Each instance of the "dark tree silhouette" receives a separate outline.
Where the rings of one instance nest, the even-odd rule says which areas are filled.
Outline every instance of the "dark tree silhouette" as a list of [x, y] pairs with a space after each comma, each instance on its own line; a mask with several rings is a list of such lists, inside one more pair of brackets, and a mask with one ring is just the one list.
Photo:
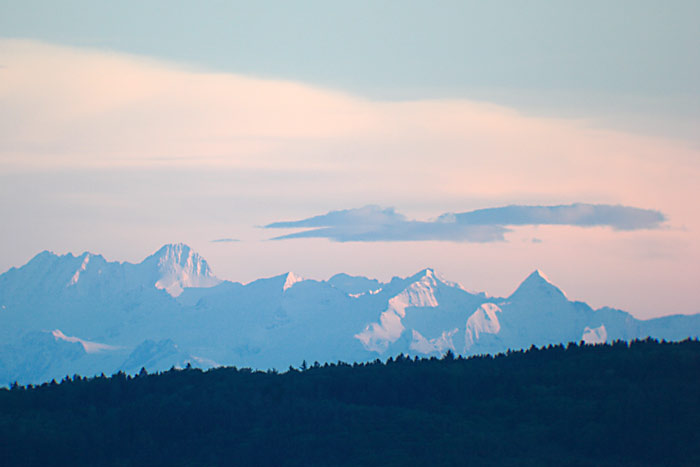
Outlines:
[[700, 344], [696, 339], [667, 344], [648, 339], [607, 345], [560, 345], [461, 359], [448, 352], [440, 359], [411, 359], [401, 355], [383, 362], [324, 364], [281, 372], [231, 368], [172, 370], [159, 374], [140, 372], [137, 378], [119, 372], [111, 377], [71, 377], [34, 387], [14, 385], [0, 390], [0, 465], [253, 465], [575, 465], [579, 466], [700, 465]]

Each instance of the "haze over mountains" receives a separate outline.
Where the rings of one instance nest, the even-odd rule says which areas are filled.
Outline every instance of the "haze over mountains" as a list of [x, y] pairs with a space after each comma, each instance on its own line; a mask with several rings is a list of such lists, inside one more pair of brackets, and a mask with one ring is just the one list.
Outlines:
[[428, 268], [406, 278], [395, 277], [387, 283], [339, 273], [326, 281], [308, 280], [291, 273], [258, 280], [245, 285], [215, 278], [206, 261], [184, 244], [168, 244], [138, 264], [110, 262], [92, 253], [58, 255], [44, 250], [21, 268], [12, 268], [0, 276], [0, 383], [37, 383], [74, 374], [89, 375], [119, 371], [138, 372], [142, 366], [151, 372], [189, 364], [197, 366], [235, 365], [241, 367], [286, 369], [290, 365], [341, 360], [349, 362], [382, 359], [401, 353], [422, 356], [440, 355], [449, 350], [465, 356], [582, 340], [591, 343], [647, 337], [674, 340], [700, 336], [700, 315], [678, 315], [640, 321], [626, 312], [609, 308], [594, 310], [585, 303], [571, 301], [538, 270], [529, 275], [509, 297], [501, 298], [471, 292]]

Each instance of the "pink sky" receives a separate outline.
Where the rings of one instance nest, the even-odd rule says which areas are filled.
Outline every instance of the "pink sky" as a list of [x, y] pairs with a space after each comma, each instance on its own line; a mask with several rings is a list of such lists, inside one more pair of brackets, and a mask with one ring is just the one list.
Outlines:
[[[696, 288], [700, 278], [700, 212], [695, 205], [700, 196], [700, 150], [689, 142], [622, 132], [585, 119], [541, 118], [498, 105], [461, 99], [380, 101], [309, 84], [208, 71], [127, 54], [52, 45], [35, 41], [0, 39], [0, 122], [0, 156], [2, 239], [1, 270], [23, 264], [40, 250], [104, 253], [109, 259], [139, 261], [165, 243], [185, 241], [206, 257], [219, 277], [243, 282], [292, 270], [306, 277], [325, 278], [339, 271], [386, 279], [394, 275], [409, 275], [429, 265], [470, 289], [506, 296], [533, 269], [540, 268], [572, 297], [597, 306], [612, 305], [641, 317], [698, 312]], [[336, 243], [321, 239], [266, 241], [275, 234], [257, 227], [274, 221], [305, 218], [331, 211], [375, 204], [394, 207], [411, 218], [426, 220], [448, 211], [458, 212], [510, 204], [566, 204], [575, 202], [617, 204], [659, 210], [669, 219], [662, 229], [620, 232], [603, 227], [515, 227], [504, 242], [482, 244], [450, 242]], [[224, 236], [241, 240], [233, 243], [210, 243]]]

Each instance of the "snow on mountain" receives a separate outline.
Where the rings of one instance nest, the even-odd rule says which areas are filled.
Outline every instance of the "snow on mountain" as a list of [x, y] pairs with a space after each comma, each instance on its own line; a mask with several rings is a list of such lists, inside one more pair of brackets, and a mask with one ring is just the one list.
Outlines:
[[185, 244], [166, 245], [138, 264], [113, 262], [91, 253], [59, 255], [44, 251], [22, 266], [0, 275], [0, 385], [13, 381], [40, 382], [74, 373], [89, 375], [122, 371], [137, 372], [144, 366], [150, 372], [188, 364], [205, 367], [218, 364], [281, 369], [307, 361], [364, 361], [400, 354], [436, 356], [450, 350], [457, 354], [470, 355], [575, 341], [596, 343], [650, 336], [674, 340], [700, 335], [700, 315], [667, 317], [642, 321], [623, 311], [606, 308], [594, 310], [582, 302], [572, 301], [538, 270], [529, 275], [507, 299], [470, 292], [428, 268], [407, 278], [395, 277], [387, 283], [340, 273], [323, 282], [288, 273], [243, 284], [216, 279], [205, 260]]
[[222, 281], [214, 277], [208, 264], [199, 254], [193, 251], [186, 245], [179, 243], [166, 245], [142, 262], [141, 265], [149, 268], [156, 273], [155, 288], [166, 290], [171, 296], [176, 297], [182, 293], [185, 287], [213, 287]]
[[383, 352], [401, 336], [405, 328], [401, 321], [406, 315], [406, 308], [411, 307], [437, 307], [438, 303], [434, 293], [437, 282], [431, 269], [426, 269], [420, 279], [412, 283], [399, 294], [389, 299], [387, 309], [379, 316], [379, 323], [369, 323], [363, 331], [355, 335], [367, 350]]
[[61, 294], [64, 289], [76, 286], [80, 280], [94, 271], [100, 270], [106, 263], [101, 256], [84, 253], [79, 256], [68, 254], [60, 256], [48, 251], [43, 251], [30, 260], [26, 265], [20, 268], [12, 268], [0, 276], [0, 300], [11, 302], [15, 299], [19, 299], [23, 302], [37, 298], [36, 291], [40, 290], [44, 294]]
[[509, 298], [511, 300], [550, 300], [567, 301], [565, 293], [560, 289], [551, 283], [540, 270], [535, 270], [522, 282]]
[[606, 326], [602, 325], [596, 328], [585, 327], [581, 340], [588, 344], [596, 344], [605, 343], [607, 339], [607, 332], [605, 327]]
[[84, 254], [84, 258], [82, 263], [78, 270], [76, 270], [76, 271], [67, 285], [68, 286], [73, 286], [77, 284], [80, 278], [80, 274], [86, 270], [90, 259], [90, 255], [88, 254]]
[[93, 375], [115, 368], [124, 358], [124, 353], [122, 349], [111, 348], [101, 348], [96, 353], [92, 347], [88, 353], [82, 340], [66, 336], [59, 330], [53, 331], [31, 331], [24, 333], [20, 339], [0, 345], [0, 384], [7, 384], [14, 381], [24, 384], [45, 382], [54, 379], [59, 380], [68, 375], [80, 374], [85, 375]]
[[594, 311], [584, 303], [570, 301], [562, 291], [548, 280], [540, 271], [536, 270], [528, 276], [508, 298], [500, 301], [491, 299], [501, 310], [498, 317], [500, 328], [499, 332], [482, 335], [469, 348], [469, 352], [485, 352], [504, 351], [510, 348], [521, 348], [533, 345], [546, 345], [552, 343], [576, 341], [580, 340], [586, 326], [594, 327]]
[[285, 281], [283, 287], [283, 291], [287, 291], [290, 288], [296, 283], [304, 281], [305, 279], [299, 276], [294, 274], [293, 272], [290, 272], [286, 274], [286, 276]]
[[439, 337], [428, 340], [416, 330], [412, 330], [412, 340], [409, 346], [410, 351], [413, 351], [425, 355], [436, 354], [434, 353], [442, 354], [448, 350], [455, 350], [455, 345], [452, 338], [460, 331], [457, 327], [449, 331], [443, 331]]
[[428, 268], [406, 279], [394, 279], [377, 293], [377, 299], [386, 304], [377, 321], [368, 323], [363, 330], [354, 335], [366, 350], [382, 355], [389, 353], [414, 353], [428, 354], [441, 353], [449, 348], [458, 354], [463, 347], [464, 336], [459, 333], [464, 331], [465, 317], [487, 299], [486, 294], [472, 294], [456, 283], [448, 281], [432, 269]]
[[356, 297], [366, 293], [377, 293], [378, 290], [381, 289], [382, 285], [378, 280], [365, 278], [366, 277], [352, 276], [344, 273], [340, 273], [331, 277], [327, 282], [330, 285], [352, 296]]
[[483, 303], [467, 320], [465, 330], [465, 343], [464, 352], [468, 352], [479, 340], [482, 334], [499, 334], [501, 327], [497, 314], [503, 311], [496, 305], [492, 303]]
[[[11, 343], [3, 343], [0, 347], [0, 384], [8, 384], [14, 380], [25, 384], [46, 381], [55, 378], [60, 378], [69, 373], [62, 373], [75, 366], [87, 354], [79, 342], [74, 343], [55, 338], [50, 332], [33, 331], [24, 334], [21, 339]], [[60, 370], [61, 374], [57, 374]]]
[[116, 350], [120, 348], [118, 347], [109, 345], [96, 342], [87, 341], [74, 336], [66, 336], [61, 330], [57, 329], [50, 332], [56, 340], [60, 340], [73, 343], [80, 343], [86, 353], [90, 354], [94, 353], [98, 353], [103, 351]]

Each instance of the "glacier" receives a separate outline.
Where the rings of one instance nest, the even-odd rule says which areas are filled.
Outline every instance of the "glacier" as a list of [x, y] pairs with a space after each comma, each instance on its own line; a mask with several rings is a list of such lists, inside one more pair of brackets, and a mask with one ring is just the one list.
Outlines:
[[183, 243], [166, 245], [139, 263], [111, 262], [95, 253], [61, 255], [44, 250], [26, 264], [0, 274], [0, 386], [12, 383], [35, 384], [75, 374], [87, 376], [119, 372], [136, 373], [143, 367], [152, 372], [189, 365], [206, 368], [223, 365], [280, 370], [305, 362], [366, 361], [402, 354], [413, 356], [439, 356], [448, 351], [465, 356], [579, 341], [592, 344], [649, 337], [676, 341], [700, 335], [700, 315], [677, 315], [641, 321], [625, 311], [605, 307], [595, 310], [583, 302], [572, 301], [538, 269], [528, 276], [509, 297], [495, 297], [470, 291], [428, 268], [406, 278], [395, 277], [388, 282], [340, 273], [326, 280], [307, 279], [291, 272], [242, 284], [216, 278], [205, 259]]

